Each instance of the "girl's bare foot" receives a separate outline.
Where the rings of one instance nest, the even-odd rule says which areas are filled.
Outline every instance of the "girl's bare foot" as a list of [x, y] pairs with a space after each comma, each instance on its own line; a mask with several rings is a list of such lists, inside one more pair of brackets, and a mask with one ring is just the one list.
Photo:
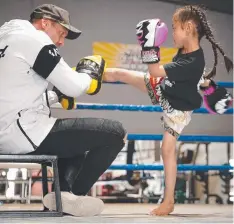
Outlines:
[[158, 208], [154, 209], [150, 212], [150, 215], [157, 216], [165, 216], [173, 212], [174, 210], [174, 203], [170, 202], [163, 202]]

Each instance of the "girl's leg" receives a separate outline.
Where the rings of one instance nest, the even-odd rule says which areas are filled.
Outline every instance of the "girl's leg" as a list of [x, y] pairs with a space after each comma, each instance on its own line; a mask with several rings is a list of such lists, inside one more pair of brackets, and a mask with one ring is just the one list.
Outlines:
[[136, 71], [123, 69], [115, 68], [107, 68], [104, 75], [104, 81], [113, 82], [117, 82], [117, 81], [126, 83], [133, 86], [142, 91], [147, 93], [147, 91], [144, 79], [145, 73]]
[[162, 156], [164, 165], [165, 179], [165, 185], [164, 202], [170, 203], [174, 203], [174, 193], [176, 181], [177, 169], [176, 150], [176, 138], [167, 132], [165, 132], [164, 135], [162, 146]]
[[[151, 212], [152, 215], [167, 215], [174, 210], [174, 195], [176, 180], [177, 171], [176, 156], [176, 142], [179, 135], [182, 131], [185, 126], [190, 122], [191, 116], [191, 112], [176, 111], [171, 107], [169, 108], [162, 108], [164, 111], [164, 118], [163, 123], [165, 131], [162, 146], [162, 156], [164, 165], [165, 177], [165, 189], [164, 200], [162, 204], [156, 209]], [[139, 89], [148, 94], [153, 104], [161, 104], [158, 101], [160, 97], [164, 99], [164, 103], [166, 100], [166, 98], [162, 96], [154, 95], [158, 92], [157, 89], [161, 82], [162, 78], [153, 78], [148, 74], [141, 72], [132, 71], [121, 69], [109, 68], [106, 72], [104, 78], [105, 81], [113, 82], [118, 81], [126, 83], [131, 85]], [[171, 111], [167, 113], [167, 109]], [[177, 119], [179, 116], [179, 122]], [[173, 111], [170, 110], [173, 109]]]
[[173, 212], [174, 208], [174, 195], [176, 180], [177, 171], [176, 154], [176, 137], [175, 137], [169, 133], [170, 132], [165, 131], [162, 144], [162, 155], [164, 167], [165, 179], [164, 202], [163, 200], [163, 202], [159, 207], [151, 211], [151, 215], [167, 215], [172, 212]]
[[162, 204], [156, 209], [151, 212], [152, 215], [167, 215], [174, 210], [174, 195], [176, 180], [177, 171], [176, 156], [176, 143], [179, 136], [182, 132], [184, 128], [188, 125], [191, 119], [191, 111], [181, 111], [173, 109], [173, 108], [168, 101], [162, 94], [159, 88], [160, 83], [163, 78], [156, 78], [158, 79], [153, 78], [148, 75], [144, 77], [146, 87], [150, 98], [153, 104], [159, 104], [163, 110], [162, 123], [165, 131], [162, 144], [162, 156], [164, 165], [165, 181], [165, 187], [164, 200]]
[[[165, 113], [162, 119], [163, 126], [165, 130], [162, 145], [162, 156], [164, 165], [165, 183], [164, 201], [159, 207], [151, 212], [152, 215], [167, 215], [174, 211], [174, 196], [176, 180], [177, 172], [177, 165], [176, 158], [177, 160], [176, 151], [176, 143], [178, 138], [182, 131], [189, 123], [191, 119], [191, 112], [185, 112], [174, 110], [169, 114]], [[178, 121], [178, 117], [180, 118]]]

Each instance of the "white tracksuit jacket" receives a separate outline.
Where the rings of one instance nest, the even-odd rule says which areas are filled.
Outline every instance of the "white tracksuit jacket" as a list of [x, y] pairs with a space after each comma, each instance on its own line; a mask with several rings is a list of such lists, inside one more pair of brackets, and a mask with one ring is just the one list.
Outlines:
[[[54, 125], [56, 118], [50, 117], [50, 109], [44, 95], [49, 83], [51, 83], [59, 89], [60, 91], [68, 96], [77, 97], [86, 92], [90, 85], [91, 79], [88, 75], [83, 73], [79, 74], [71, 69], [59, 54], [58, 50], [47, 34], [42, 31], [37, 30], [29, 21], [23, 20], [11, 20], [0, 27], [0, 154], [22, 154], [32, 152], [38, 147], [48, 134]], [[56, 102], [57, 95], [49, 94], [51, 103]]]

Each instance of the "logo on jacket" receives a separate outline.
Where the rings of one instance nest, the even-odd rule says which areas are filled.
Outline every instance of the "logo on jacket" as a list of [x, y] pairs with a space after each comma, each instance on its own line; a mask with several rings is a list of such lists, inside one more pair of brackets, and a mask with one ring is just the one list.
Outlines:
[[52, 48], [54, 49], [49, 50], [49, 54], [50, 54], [55, 57], [59, 55], [58, 49], [56, 48]]
[[8, 47], [8, 45], [6, 45], [4, 49], [0, 49], [0, 58], [4, 57], [5, 56], [5, 52]]

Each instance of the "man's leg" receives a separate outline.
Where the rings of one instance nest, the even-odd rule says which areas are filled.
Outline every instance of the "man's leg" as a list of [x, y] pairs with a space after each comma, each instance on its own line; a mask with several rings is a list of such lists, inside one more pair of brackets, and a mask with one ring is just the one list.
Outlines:
[[[72, 188], [72, 184], [74, 181], [74, 177], [76, 177], [78, 175], [79, 171], [81, 168], [85, 158], [85, 153], [78, 155], [71, 158], [58, 158], [58, 166], [59, 176], [60, 190], [70, 192]], [[40, 147], [35, 151], [28, 154], [33, 155], [51, 154], [51, 152], [49, 152], [49, 149], [45, 149], [44, 147]], [[54, 191], [54, 182], [52, 185], [52, 191]], [[50, 162], [47, 166], [51, 166]], [[54, 154], [52, 155], [56, 155], [58, 154]]]
[[[40, 146], [34, 153], [41, 154], [57, 155], [59, 159], [59, 165], [61, 173], [60, 176], [62, 181], [67, 181], [71, 187], [73, 183], [72, 189], [75, 194], [84, 195], [87, 193], [100, 176], [111, 164], [123, 147], [124, 145], [125, 131], [120, 122], [105, 119], [87, 118], [82, 118], [78, 119], [58, 119], [53, 128], [47, 137]], [[75, 215], [80, 215], [80, 213], [75, 212], [72, 206], [76, 206], [78, 204], [73, 202], [74, 196], [72, 197], [65, 192], [66, 206], [63, 207], [69, 213]], [[85, 155], [86, 155], [82, 165], [75, 159]], [[95, 204], [95, 201], [90, 201], [85, 207], [92, 207], [91, 204]], [[90, 215], [91, 211], [85, 214]], [[71, 178], [66, 178], [70, 175]], [[50, 200], [52, 198], [46, 198]], [[84, 201], [82, 201], [82, 202], [84, 206]], [[79, 210], [77, 207], [76, 211]]]
[[[81, 155], [76, 156], [73, 158], [59, 158], [58, 161], [59, 178], [60, 186], [61, 191], [66, 191], [70, 192], [72, 188], [72, 183], [73, 185], [74, 180], [80, 171], [85, 159], [85, 154], [81, 154]], [[54, 190], [54, 186], [52, 186], [53, 192]]]
[[[79, 173], [73, 184], [72, 188], [72, 192], [77, 195], [86, 195], [93, 185], [98, 179], [108, 168], [112, 163], [114, 161], [118, 154], [124, 146], [124, 142], [123, 138], [125, 134], [124, 132], [123, 136], [110, 135], [110, 134], [105, 137], [101, 137], [101, 134], [100, 136], [100, 140], [103, 139], [103, 144], [95, 147], [88, 151], [86, 155], [86, 157]], [[117, 129], [120, 127], [116, 127]], [[107, 124], [108, 126], [108, 121]]]
[[[62, 175], [66, 176], [75, 170], [78, 176], [75, 181], [72, 190], [75, 194], [84, 195], [87, 193], [100, 176], [111, 164], [124, 146], [124, 140], [126, 133], [120, 122], [105, 119], [89, 118], [81, 118], [77, 119], [62, 119], [58, 120], [48, 136], [37, 150], [40, 154], [44, 153], [54, 155], [58, 155], [59, 159], [59, 165]], [[80, 170], [81, 162], [81, 158], [86, 153], [85, 159]]]

